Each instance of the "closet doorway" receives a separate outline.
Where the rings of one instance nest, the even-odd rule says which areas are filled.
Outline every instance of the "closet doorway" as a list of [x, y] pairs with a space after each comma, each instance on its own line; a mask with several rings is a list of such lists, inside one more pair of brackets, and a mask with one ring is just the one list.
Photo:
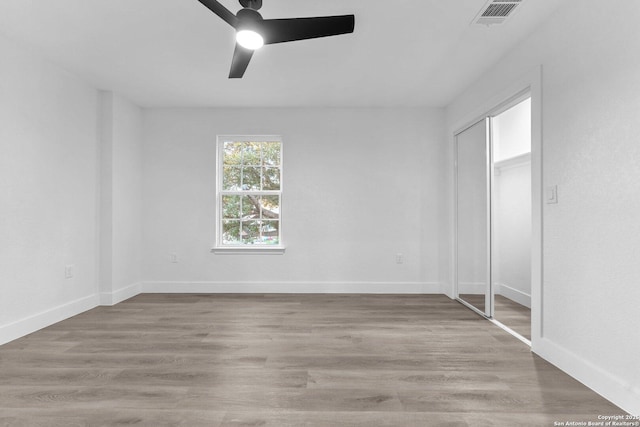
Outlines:
[[493, 149], [492, 234], [493, 247], [492, 268], [493, 318], [525, 338], [531, 341], [531, 250], [532, 246], [531, 145], [531, 100], [528, 98], [491, 118], [491, 140]]
[[514, 99], [480, 120], [457, 133], [455, 140], [455, 219], [456, 266], [455, 270], [456, 296], [460, 302], [529, 342], [531, 338], [531, 265], [532, 243], [531, 148], [531, 98], [527, 93]]

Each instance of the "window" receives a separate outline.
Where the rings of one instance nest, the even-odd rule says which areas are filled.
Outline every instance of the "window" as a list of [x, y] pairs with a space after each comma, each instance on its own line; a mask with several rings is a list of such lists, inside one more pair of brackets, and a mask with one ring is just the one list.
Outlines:
[[217, 143], [217, 234], [215, 252], [252, 252], [283, 253], [281, 218], [282, 184], [282, 139], [277, 136], [219, 136]]

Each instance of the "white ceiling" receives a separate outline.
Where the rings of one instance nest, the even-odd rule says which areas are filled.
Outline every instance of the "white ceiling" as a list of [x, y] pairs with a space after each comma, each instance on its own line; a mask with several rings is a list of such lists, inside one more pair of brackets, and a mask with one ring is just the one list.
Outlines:
[[[222, 106], [445, 106], [484, 71], [545, 20], [563, 0], [527, 0], [504, 25], [487, 27], [469, 25], [487, 0], [265, 0], [260, 12], [265, 19], [346, 14], [355, 13], [356, 25], [354, 34], [266, 46], [255, 53], [243, 79], [227, 79], [234, 45], [234, 30], [196, 0], [0, 0], [0, 33], [35, 51], [101, 89], [115, 91], [143, 107]], [[241, 8], [237, 0], [220, 0], [234, 13]]]

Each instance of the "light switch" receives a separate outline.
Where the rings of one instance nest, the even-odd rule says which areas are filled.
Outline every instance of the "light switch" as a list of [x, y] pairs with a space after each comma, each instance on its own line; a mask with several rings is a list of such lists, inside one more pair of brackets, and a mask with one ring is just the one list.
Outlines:
[[545, 193], [545, 199], [547, 204], [557, 204], [558, 200], [557, 185], [553, 185], [555, 186], [550, 186], [546, 188]]
[[65, 278], [68, 279], [73, 278], [74, 276], [75, 265], [66, 265], [64, 270]]

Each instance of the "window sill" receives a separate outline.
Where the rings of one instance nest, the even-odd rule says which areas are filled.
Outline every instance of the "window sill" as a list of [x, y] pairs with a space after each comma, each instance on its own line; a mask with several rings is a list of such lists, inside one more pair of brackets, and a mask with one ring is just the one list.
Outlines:
[[211, 249], [211, 252], [215, 254], [258, 254], [281, 255], [285, 253], [285, 247], [281, 246], [273, 246], [269, 247], [215, 247]]

